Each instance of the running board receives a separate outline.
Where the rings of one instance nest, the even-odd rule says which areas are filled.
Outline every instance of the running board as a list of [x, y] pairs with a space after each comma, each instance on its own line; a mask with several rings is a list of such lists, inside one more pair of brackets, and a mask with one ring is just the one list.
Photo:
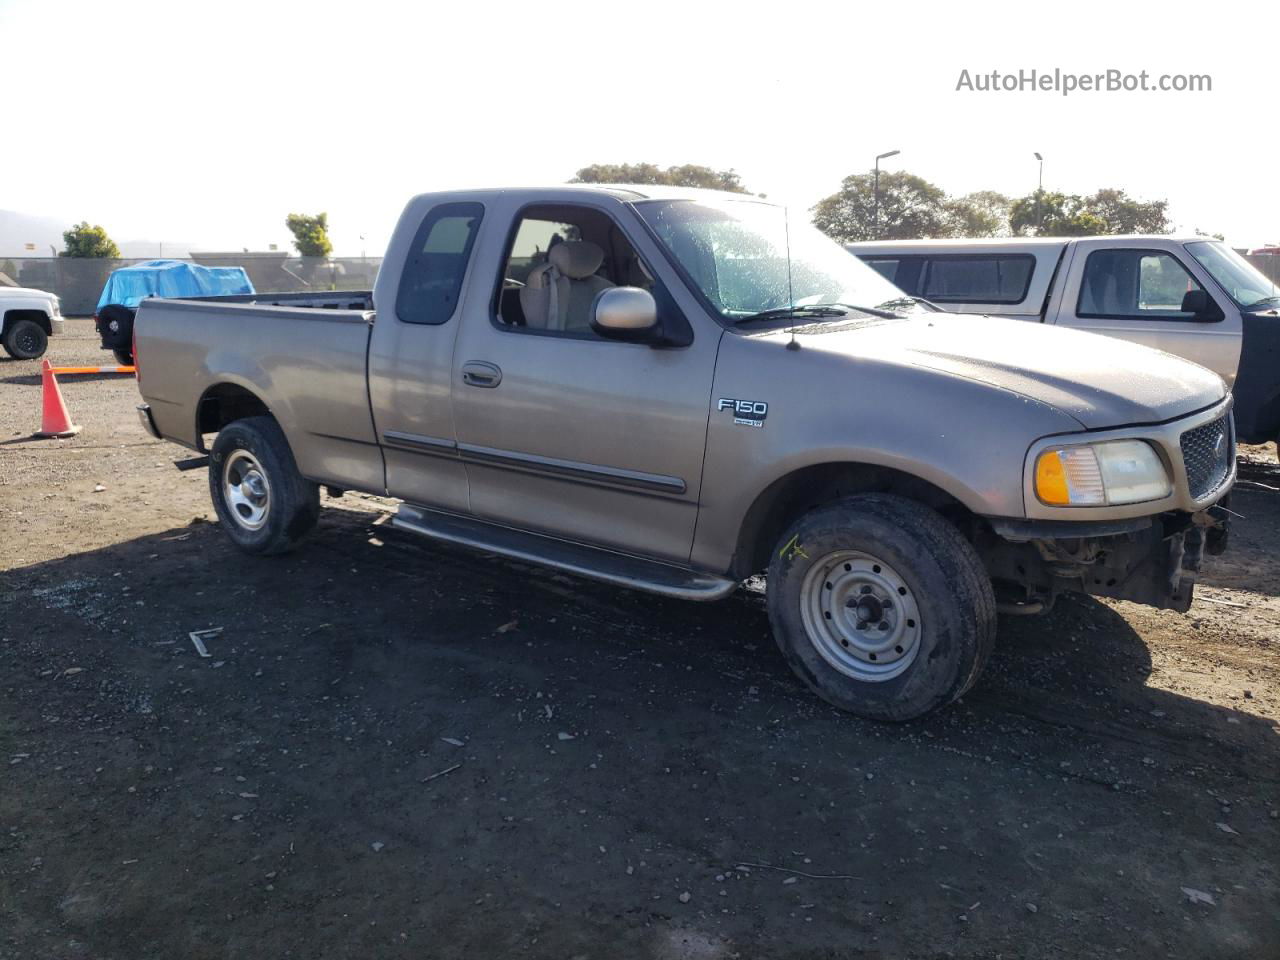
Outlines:
[[392, 521], [393, 526], [435, 539], [549, 567], [615, 585], [687, 600], [708, 601], [722, 599], [737, 587], [736, 581], [661, 562], [644, 559], [483, 521], [402, 503]]

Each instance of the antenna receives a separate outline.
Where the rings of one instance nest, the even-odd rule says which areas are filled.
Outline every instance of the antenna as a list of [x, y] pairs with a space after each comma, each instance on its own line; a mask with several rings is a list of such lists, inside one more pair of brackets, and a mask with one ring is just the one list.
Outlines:
[[788, 295], [788, 306], [790, 313], [790, 339], [786, 346], [787, 350], [799, 350], [799, 345], [795, 338], [795, 322], [794, 311], [795, 307], [790, 256], [789, 229], [789, 208], [783, 205], [784, 219], [784, 231], [786, 262]]

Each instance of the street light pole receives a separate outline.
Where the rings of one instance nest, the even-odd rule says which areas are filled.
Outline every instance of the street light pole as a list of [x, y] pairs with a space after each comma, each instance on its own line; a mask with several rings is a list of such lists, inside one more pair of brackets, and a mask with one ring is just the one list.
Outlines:
[[876, 239], [880, 239], [879, 212], [879, 161], [899, 154], [901, 150], [892, 150], [875, 156], [873, 188], [873, 229]]
[[1040, 232], [1042, 227], [1042, 208], [1041, 204], [1043, 189], [1043, 156], [1038, 152], [1034, 152], [1034, 156], [1039, 163], [1039, 172], [1038, 187], [1036, 195], [1036, 218], [1037, 236]]

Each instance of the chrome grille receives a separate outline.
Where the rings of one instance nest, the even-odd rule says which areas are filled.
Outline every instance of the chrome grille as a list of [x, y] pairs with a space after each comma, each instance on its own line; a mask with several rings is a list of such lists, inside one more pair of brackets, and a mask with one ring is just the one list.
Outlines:
[[1198, 500], [1210, 494], [1219, 488], [1230, 473], [1235, 454], [1234, 430], [1229, 417], [1224, 417], [1184, 432], [1179, 439], [1191, 496]]

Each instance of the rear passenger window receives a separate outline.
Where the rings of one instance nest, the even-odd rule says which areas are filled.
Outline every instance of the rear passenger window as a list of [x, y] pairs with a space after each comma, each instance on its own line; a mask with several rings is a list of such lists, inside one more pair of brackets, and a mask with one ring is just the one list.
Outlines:
[[1187, 320], [1195, 318], [1195, 313], [1181, 310], [1185, 294], [1203, 288], [1174, 256], [1162, 251], [1131, 249], [1095, 250], [1088, 257], [1083, 274], [1077, 315], [1082, 317], [1168, 319]]
[[402, 275], [396, 301], [396, 314], [402, 322], [439, 325], [448, 321], [456, 310], [463, 280], [484, 207], [477, 203], [446, 203], [432, 208], [415, 235]]
[[942, 302], [1017, 304], [1026, 298], [1035, 261], [1034, 257], [1025, 255], [952, 256], [931, 256], [926, 267], [923, 289], [920, 295], [927, 299]]

